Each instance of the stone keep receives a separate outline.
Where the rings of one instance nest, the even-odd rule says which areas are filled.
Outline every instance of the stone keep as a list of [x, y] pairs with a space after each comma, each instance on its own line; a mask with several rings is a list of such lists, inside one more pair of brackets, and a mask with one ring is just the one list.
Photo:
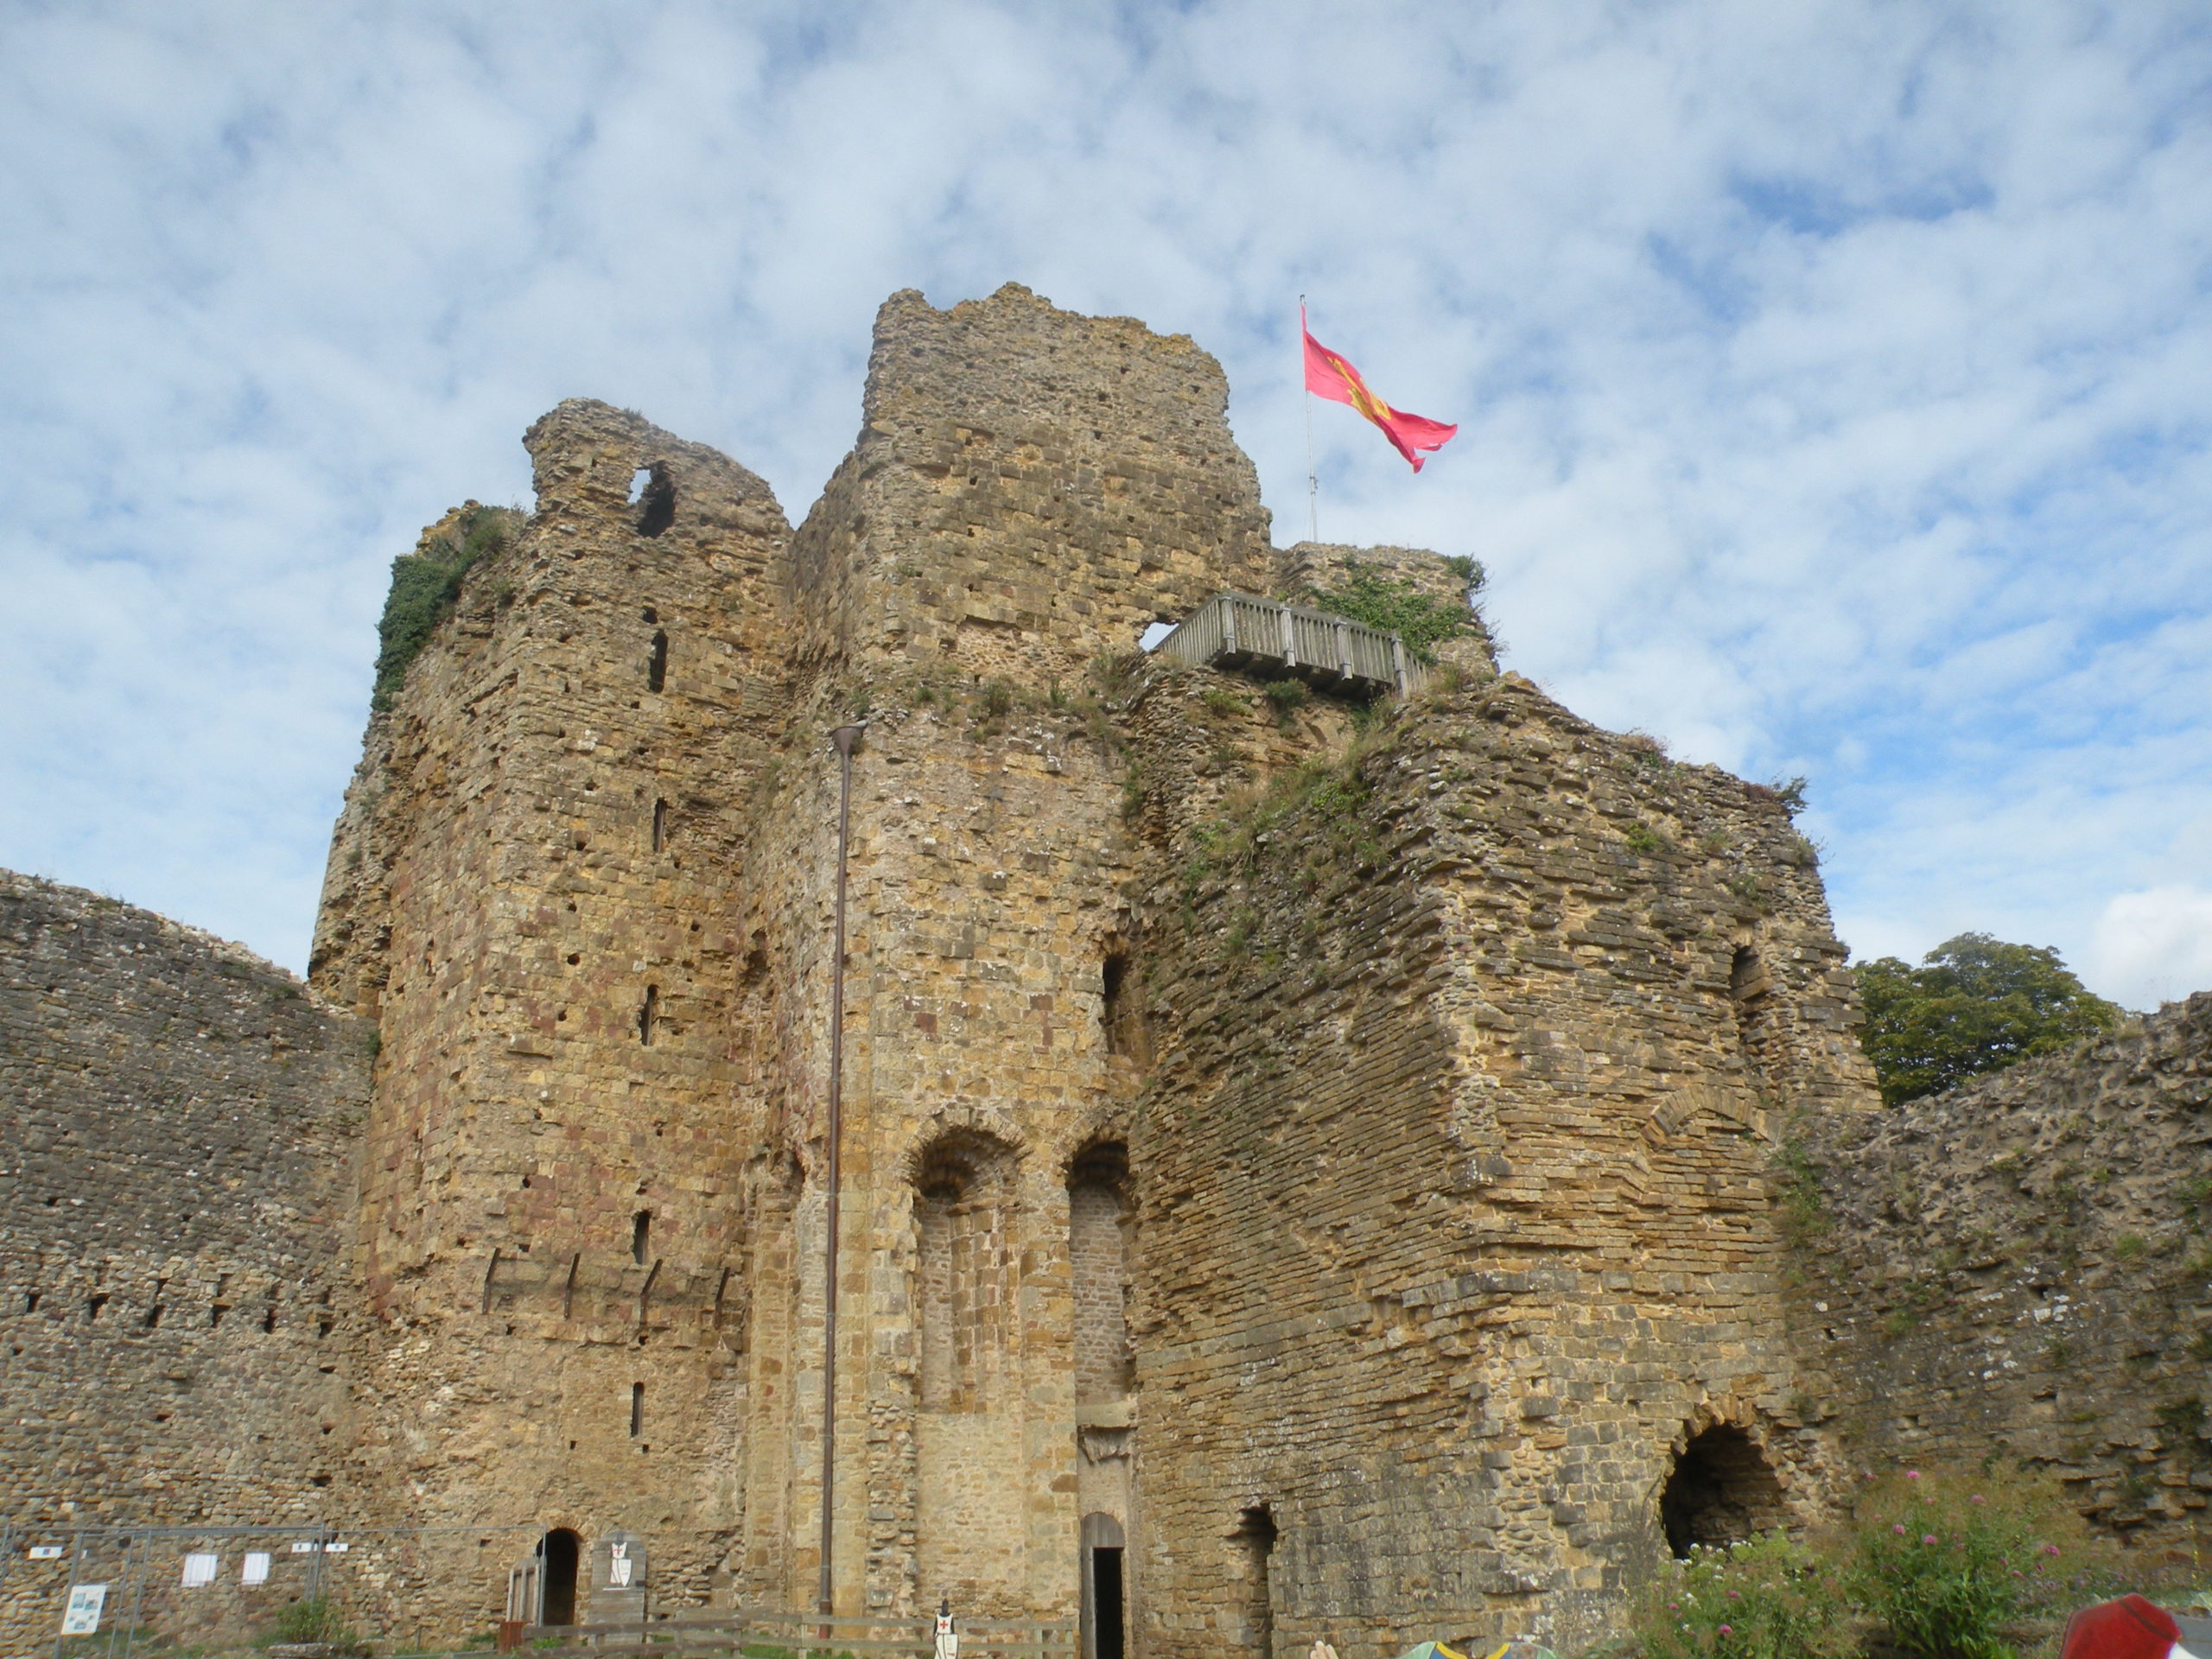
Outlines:
[[[746, 468], [599, 403], [564, 403], [528, 433], [537, 500], [527, 524], [479, 565], [370, 732], [334, 836], [309, 977], [321, 1020], [374, 1022], [373, 1082], [343, 1214], [346, 1433], [325, 1502], [385, 1520], [560, 1534], [589, 1620], [611, 1535], [651, 1550], [651, 1606], [812, 1607], [821, 1570], [828, 1101], [841, 727], [859, 722], [847, 839], [831, 1592], [841, 1613], [1080, 1619], [1093, 1652], [1293, 1654], [1324, 1634], [1357, 1659], [1423, 1637], [1592, 1635], [1668, 1548], [1815, 1514], [1838, 1479], [1831, 1370], [1801, 1368], [1783, 1280], [1774, 1154], [1786, 1118], [1854, 1122], [1875, 1103], [1812, 855], [1774, 793], [1586, 725], [1495, 664], [1478, 627], [1409, 699], [1274, 705], [1252, 680], [1140, 657], [1138, 635], [1224, 592], [1291, 594], [1363, 564], [1456, 602], [1465, 583], [1430, 553], [1271, 543], [1218, 365], [1185, 339], [1065, 313], [1014, 287], [943, 312], [902, 293], [879, 316], [860, 441], [798, 530]], [[457, 1629], [498, 1604], [458, 1560], [430, 1592]]]
[[[1795, 1408], [1765, 1184], [1772, 1111], [1866, 1103], [1840, 947], [1780, 802], [1582, 724], [1471, 652], [1441, 690], [1381, 721], [1321, 789], [1296, 769], [1348, 743], [1342, 707], [1280, 721], [1219, 676], [1112, 668], [1144, 628], [1226, 590], [1268, 593], [1326, 572], [1344, 550], [1274, 550], [1217, 365], [1187, 341], [1064, 314], [1017, 289], [943, 313], [901, 294], [879, 319], [861, 442], [796, 533], [750, 473], [601, 404], [563, 404], [530, 434], [539, 502], [376, 723], [335, 843], [313, 981], [382, 1028], [361, 1223], [366, 1293], [405, 1357], [365, 1379], [393, 1426], [442, 1390], [481, 1402], [393, 1445], [427, 1516], [648, 1534], [671, 1592], [803, 1607], [818, 1575], [830, 925], [836, 873], [831, 727], [863, 718], [849, 827], [833, 1580], [841, 1610], [1062, 1614], [1077, 1604], [1084, 1536], [1119, 1538], [1132, 1626], [1147, 1651], [1587, 1625], [1661, 1550], [1659, 1489], [1691, 1436], [1721, 1428], [1738, 1508], [1764, 1522], [1813, 1501], [1827, 1472], [1820, 1439]], [[1230, 857], [1198, 851], [1261, 810], [1276, 828]], [[1442, 560], [1391, 549], [1378, 562], [1448, 588]]]

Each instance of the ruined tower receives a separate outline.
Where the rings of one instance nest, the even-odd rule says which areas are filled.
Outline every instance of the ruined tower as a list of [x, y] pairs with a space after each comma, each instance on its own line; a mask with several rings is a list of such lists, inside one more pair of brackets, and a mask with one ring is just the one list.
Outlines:
[[[1663, 1546], [1661, 1491], [1686, 1455], [1702, 1470], [1668, 1525], [1740, 1529], [1804, 1507], [1825, 1476], [1781, 1328], [1768, 1176], [1774, 1113], [1860, 1104], [1866, 1083], [1817, 879], [1778, 799], [1576, 721], [1469, 645], [1413, 703], [1268, 702], [1250, 683], [1135, 656], [1139, 633], [1220, 594], [1313, 586], [1351, 550], [1273, 548], [1218, 365], [1186, 340], [1064, 313], [1014, 287], [943, 312], [903, 293], [879, 317], [861, 439], [798, 531], [743, 467], [601, 404], [564, 404], [530, 433], [539, 499], [527, 525], [468, 575], [457, 609], [376, 722], [334, 848], [314, 981], [381, 1025], [360, 1248], [374, 1310], [407, 1338], [368, 1378], [420, 1514], [650, 1537], [665, 1597], [804, 1608], [822, 1577], [823, 1424], [836, 1433], [830, 1581], [840, 1611], [910, 1614], [949, 1593], [972, 1613], [1082, 1617], [1095, 1649], [1124, 1626], [1141, 1651], [1589, 1624]], [[846, 894], [835, 1403], [823, 1411], [832, 925], [842, 861]], [[1457, 591], [1444, 560], [1378, 549], [1368, 566], [1428, 591]], [[833, 728], [860, 727], [842, 849]]]

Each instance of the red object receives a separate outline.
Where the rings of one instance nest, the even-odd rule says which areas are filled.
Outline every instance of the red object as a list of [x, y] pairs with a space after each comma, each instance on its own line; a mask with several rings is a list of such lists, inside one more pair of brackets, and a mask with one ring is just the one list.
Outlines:
[[1300, 306], [1306, 391], [1315, 395], [1350, 405], [1378, 427], [1417, 473], [1424, 464], [1422, 451], [1435, 451], [1456, 435], [1458, 427], [1393, 409], [1372, 392], [1356, 367], [1340, 354], [1319, 344], [1306, 327], [1305, 310]]
[[2180, 1638], [2180, 1628], [2170, 1613], [2139, 1595], [2133, 1594], [2078, 1611], [2068, 1623], [2060, 1659], [2165, 1659]]

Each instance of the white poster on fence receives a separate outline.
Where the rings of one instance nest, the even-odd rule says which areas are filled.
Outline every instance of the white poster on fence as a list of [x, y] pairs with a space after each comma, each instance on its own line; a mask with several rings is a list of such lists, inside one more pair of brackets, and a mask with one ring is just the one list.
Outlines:
[[219, 1557], [216, 1554], [194, 1552], [184, 1554], [182, 1564], [181, 1587], [188, 1589], [200, 1587], [212, 1584], [216, 1578], [219, 1566]]
[[71, 1586], [60, 1633], [64, 1636], [95, 1634], [99, 1630], [107, 1586], [106, 1583], [74, 1585]]
[[245, 1554], [241, 1572], [241, 1583], [248, 1586], [264, 1584], [269, 1579], [271, 1559], [270, 1552], [254, 1551]]

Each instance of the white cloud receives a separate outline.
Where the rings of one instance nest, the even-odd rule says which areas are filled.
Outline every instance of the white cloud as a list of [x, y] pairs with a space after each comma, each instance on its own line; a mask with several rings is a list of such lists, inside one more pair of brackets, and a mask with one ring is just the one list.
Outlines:
[[2091, 977], [2135, 973], [2099, 944], [2108, 902], [2192, 881], [2212, 842], [2212, 119], [2200, 100], [2212, 48], [2188, 6], [1713, 4], [1590, 11], [1522, 0], [1482, 9], [1222, 0], [1174, 6], [646, 3], [623, 9], [94, 0], [0, 16], [0, 861], [110, 888], [300, 961], [329, 817], [354, 753], [385, 565], [454, 500], [523, 497], [522, 428], [563, 396], [601, 395], [740, 456], [802, 514], [853, 435], [873, 308], [907, 284], [942, 303], [1020, 279], [1063, 304], [1191, 333], [1230, 369], [1235, 421], [1289, 539], [1303, 533], [1304, 454], [1291, 308], [1309, 292], [1317, 328], [1400, 404], [1463, 424], [1461, 437], [1417, 480], [1347, 410], [1317, 410], [1325, 535], [1478, 553], [1515, 661], [1598, 721], [1645, 727], [1756, 777], [1807, 771], [1844, 934], [1910, 956], [1968, 926], [2059, 946]]
[[2212, 892], [2188, 885], [2113, 895], [2098, 918], [2090, 960], [2096, 977], [2127, 1006], [2149, 1008], [2212, 986]]

